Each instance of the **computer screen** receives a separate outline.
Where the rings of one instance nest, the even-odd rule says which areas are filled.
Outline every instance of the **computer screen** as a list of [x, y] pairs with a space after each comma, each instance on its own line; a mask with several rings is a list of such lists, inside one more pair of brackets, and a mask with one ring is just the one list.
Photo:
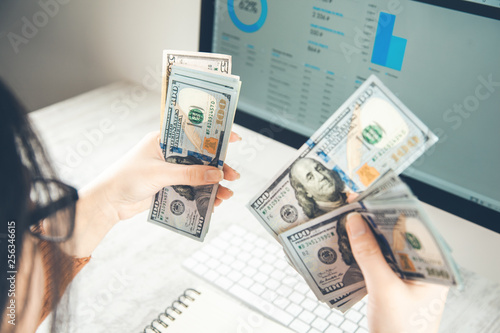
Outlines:
[[500, 161], [500, 36], [500, 1], [436, 1], [380, 0], [363, 1], [341, 0], [204, 0], [202, 4], [202, 18], [200, 32], [200, 50], [232, 55], [233, 74], [241, 76], [242, 84], [236, 122], [297, 148], [372, 74], [377, 75], [441, 140], [404, 173], [405, 179], [421, 200], [494, 230], [500, 233], [500, 177], [497, 171]]

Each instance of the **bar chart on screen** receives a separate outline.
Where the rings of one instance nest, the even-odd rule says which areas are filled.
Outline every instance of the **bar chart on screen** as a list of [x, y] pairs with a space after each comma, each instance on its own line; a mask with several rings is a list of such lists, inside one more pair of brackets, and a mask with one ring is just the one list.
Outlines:
[[371, 60], [372, 63], [400, 71], [403, 64], [403, 60], [407, 43], [407, 39], [400, 37], [394, 35], [394, 31], [396, 16], [385, 12], [380, 12], [379, 17], [377, 30]]

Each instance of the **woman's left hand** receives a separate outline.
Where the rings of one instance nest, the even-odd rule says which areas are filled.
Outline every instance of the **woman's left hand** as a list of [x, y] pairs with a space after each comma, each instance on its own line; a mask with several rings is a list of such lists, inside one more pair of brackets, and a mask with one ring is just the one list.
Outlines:
[[[89, 191], [99, 195], [100, 200], [105, 200], [100, 205], [107, 205], [114, 213], [116, 221], [127, 219], [149, 208], [152, 196], [164, 187], [174, 185], [186, 185], [197, 186], [217, 183], [223, 179], [233, 181], [239, 178], [239, 174], [225, 163], [222, 171], [214, 167], [201, 165], [185, 165], [166, 163], [159, 145], [159, 132], [152, 132], [147, 135], [130, 151], [101, 175], [88, 187], [82, 190], [82, 195]], [[231, 190], [223, 186], [219, 186], [215, 203], [217, 207], [222, 201], [230, 198], [234, 194]], [[230, 142], [242, 140], [237, 134], [231, 132]]]

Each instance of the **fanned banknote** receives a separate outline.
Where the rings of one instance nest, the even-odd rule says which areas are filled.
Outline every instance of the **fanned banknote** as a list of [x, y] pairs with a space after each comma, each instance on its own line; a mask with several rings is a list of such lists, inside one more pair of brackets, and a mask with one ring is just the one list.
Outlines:
[[296, 157], [285, 166], [264, 189], [260, 191], [247, 205], [250, 210], [270, 233], [276, 238], [280, 233], [344, 205], [350, 192], [362, 192], [390, 169], [399, 174], [436, 142], [437, 138], [409, 109], [374, 76], [370, 76], [356, 91], [311, 137], [298, 151]]
[[[161, 132], [160, 143], [165, 159], [168, 163], [210, 165], [222, 169], [226, 152], [239, 94], [241, 83], [238, 76], [220, 74], [208, 71], [177, 65], [173, 65], [171, 70], [166, 97], [166, 105]], [[218, 185], [195, 186], [177, 185], [164, 188], [155, 195], [149, 212], [148, 221], [155, 223], [202, 242], [207, 232]]]
[[302, 273], [306, 281], [319, 300], [326, 301], [343, 296], [347, 293], [355, 291], [365, 286], [362, 273], [351, 254], [343, 251], [348, 247], [348, 241], [346, 229], [346, 214], [353, 211], [355, 207], [348, 205], [337, 210], [335, 215], [320, 221], [316, 219], [279, 234], [279, 239], [285, 251], [298, 271]]
[[162, 82], [161, 112], [160, 117], [161, 117], [160, 124], [163, 125], [163, 120], [165, 109], [169, 78], [172, 70], [172, 66], [176, 64], [184, 65], [192, 68], [209, 70], [225, 74], [231, 74], [231, 67], [232, 63], [230, 55], [210, 53], [170, 50], [163, 50], [163, 57]]
[[375, 190], [368, 189], [364, 201], [351, 203], [279, 234], [279, 240], [293, 266], [304, 278], [318, 298], [333, 308], [345, 312], [366, 295], [364, 280], [359, 267], [352, 254], [345, 225], [348, 213], [359, 212], [368, 223], [376, 237], [386, 260], [395, 273], [403, 279], [452, 286], [461, 284], [460, 274], [448, 248], [432, 225], [421, 205], [401, 179], [392, 173], [387, 173], [376, 185]]

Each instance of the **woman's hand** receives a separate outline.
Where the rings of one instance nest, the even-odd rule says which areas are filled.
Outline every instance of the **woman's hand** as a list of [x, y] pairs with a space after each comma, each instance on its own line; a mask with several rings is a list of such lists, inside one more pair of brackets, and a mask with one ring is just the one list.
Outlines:
[[441, 318], [449, 288], [444, 286], [422, 283], [403, 281], [394, 273], [385, 260], [374, 236], [366, 223], [358, 213], [353, 213], [348, 216], [347, 229], [353, 255], [362, 271], [369, 295], [368, 304], [368, 319], [370, 332], [398, 333], [411, 332], [437, 332]]
[[[186, 165], [166, 163], [159, 145], [159, 132], [154, 132], [147, 135], [127, 154], [98, 178], [96, 184], [92, 187], [99, 187], [104, 193], [107, 201], [116, 212], [116, 219], [121, 220], [129, 218], [149, 208], [152, 196], [164, 187], [174, 185], [190, 185], [194, 186], [212, 184], [225, 180], [233, 181], [239, 178], [239, 174], [227, 165], [223, 165], [223, 171], [211, 166], [195, 165]], [[228, 199], [233, 195], [232, 191], [223, 186], [219, 186], [215, 206], [219, 205], [224, 200]], [[230, 143], [240, 139], [238, 135], [231, 133]]]
[[[201, 165], [185, 165], [166, 163], [159, 145], [159, 132], [154, 132], [147, 135], [125, 155], [91, 183], [78, 192], [80, 197], [77, 204], [76, 226], [73, 239], [77, 242], [76, 251], [78, 256], [88, 256], [99, 243], [104, 236], [118, 221], [130, 218], [150, 207], [152, 196], [164, 187], [172, 185], [189, 185], [193, 186], [215, 184], [224, 179], [233, 181], [239, 178], [239, 174], [229, 166], [224, 165], [222, 171], [214, 167]], [[234, 194], [231, 190], [223, 186], [219, 186], [215, 202], [215, 206], [219, 205], [222, 201], [230, 198]], [[231, 133], [230, 142], [241, 140], [238, 135]]]

